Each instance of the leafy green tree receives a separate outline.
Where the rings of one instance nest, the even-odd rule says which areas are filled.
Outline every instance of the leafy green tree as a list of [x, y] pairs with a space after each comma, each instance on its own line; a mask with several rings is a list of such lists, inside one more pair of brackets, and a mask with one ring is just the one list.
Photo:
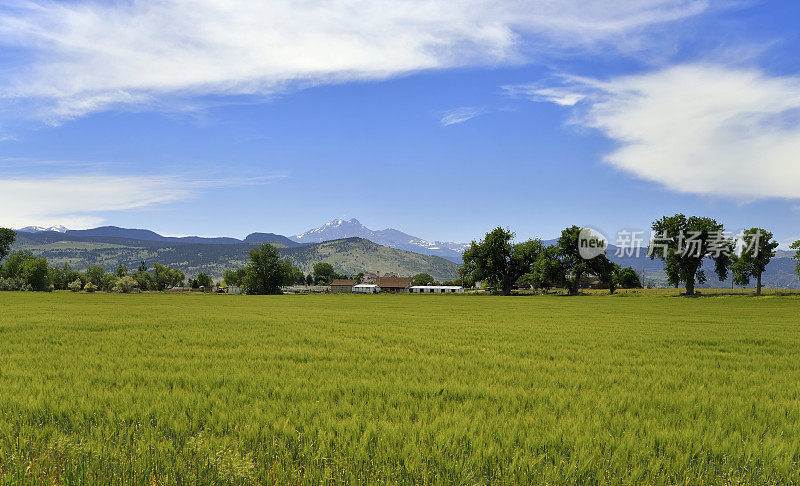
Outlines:
[[513, 286], [521, 276], [529, 272], [533, 263], [537, 258], [543, 247], [539, 240], [530, 240], [517, 244], [510, 243], [515, 235], [509, 230], [498, 227], [485, 235], [480, 242], [473, 241], [470, 247], [463, 254], [464, 265], [458, 270], [463, 280], [484, 281], [490, 286], [497, 289], [504, 295], [509, 295]]
[[138, 271], [131, 275], [136, 281], [139, 288], [144, 291], [149, 290], [153, 290], [152, 285], [152, 277], [150, 273], [145, 271]]
[[282, 293], [280, 287], [291, 284], [292, 266], [288, 260], [281, 260], [277, 249], [269, 244], [265, 244], [258, 248], [251, 249], [249, 253], [250, 261], [246, 268], [244, 283], [247, 293], [251, 294], [262, 295], [266, 294], [271, 295]]
[[223, 278], [226, 284], [239, 287], [241, 286], [246, 272], [246, 268], [241, 268], [234, 270], [226, 270], [223, 275]]
[[581, 278], [588, 275], [596, 276], [609, 287], [610, 292], [614, 293], [615, 287], [613, 276], [616, 270], [616, 266], [603, 253], [591, 259], [585, 259], [580, 255], [579, 243], [581, 228], [577, 226], [572, 226], [563, 230], [556, 244], [556, 259], [560, 264], [566, 286], [570, 295], [577, 295], [580, 287]]
[[3, 266], [2, 271], [3, 276], [7, 278], [21, 278], [23, 265], [27, 260], [35, 258], [31, 252], [26, 250], [20, 250], [9, 254]]
[[702, 284], [708, 279], [701, 268], [704, 259], [711, 258], [715, 265], [714, 271], [720, 280], [725, 280], [733, 248], [733, 242], [724, 238], [724, 226], [710, 218], [693, 216], [688, 218], [682, 214], [666, 216], [654, 222], [652, 228], [658, 236], [651, 243], [649, 254], [651, 259], [658, 258], [664, 260], [668, 282], [677, 288], [681, 282], [685, 283], [686, 296], [694, 296], [696, 282]]
[[128, 270], [125, 264], [121, 262], [120, 261], [116, 270], [116, 276], [120, 278], [127, 276]]
[[362, 281], [365, 275], [363, 272], [359, 272], [356, 276], [355, 278], [358, 283], [360, 284]]
[[49, 269], [47, 261], [45, 258], [31, 258], [24, 261], [21, 271], [21, 277], [25, 284], [35, 291], [44, 291], [49, 290], [50, 283], [49, 274]]
[[74, 278], [70, 279], [73, 274], [73, 270], [69, 264], [65, 264], [62, 266], [54, 265], [50, 267], [49, 272], [50, 276], [50, 280], [55, 290], [66, 290], [70, 282], [74, 281]]
[[532, 265], [529, 273], [525, 274], [522, 278], [523, 282], [529, 285], [534, 289], [541, 289], [545, 290], [556, 287], [566, 287], [566, 282], [564, 270], [558, 258], [558, 246], [552, 245], [543, 248]]
[[434, 284], [435, 280], [430, 274], [424, 273], [420, 273], [412, 277], [412, 285], [419, 286], [424, 286], [430, 284]]
[[211, 277], [204, 273], [199, 273], [196, 278], [198, 287], [211, 287], [213, 284]]
[[293, 266], [292, 269], [291, 279], [292, 283], [297, 285], [301, 285], [305, 284], [306, 278], [302, 271], [298, 268]]
[[626, 267], [620, 269], [616, 272], [615, 279], [618, 286], [625, 289], [642, 288], [642, 284], [638, 274], [636, 272], [632, 267]]
[[185, 274], [179, 270], [157, 263], [153, 263], [153, 272], [141, 271], [136, 272], [132, 276], [141, 290], [162, 291], [175, 287], [183, 283], [185, 279]]
[[8, 228], [0, 228], [0, 262], [9, 254], [11, 247], [15, 240], [16, 236], [16, 232]]
[[763, 229], [754, 227], [743, 232], [743, 246], [740, 254], [731, 256], [732, 262], [730, 266], [734, 283], [740, 285], [749, 285], [751, 277], [756, 279], [756, 295], [760, 296], [762, 292], [762, 275], [771, 259], [775, 256], [775, 249], [780, 245], [773, 239], [773, 234]]
[[117, 283], [121, 279], [114, 273], [107, 273], [103, 278], [102, 284], [98, 287], [107, 292], [112, 292]]
[[151, 279], [151, 290], [162, 291], [173, 288], [181, 284], [185, 279], [185, 274], [179, 270], [158, 263], [154, 263]]
[[78, 279], [81, 283], [81, 289], [88, 280], [85, 274], [74, 269], [72, 269], [68, 274], [66, 278], [67, 282], [72, 282]]
[[145, 261], [141, 261], [138, 267], [138, 271], [141, 272], [147, 272], [148, 270], [148, 266], [146, 262]]
[[326, 285], [330, 284], [337, 275], [333, 267], [330, 263], [322, 262], [314, 265], [313, 268], [314, 279], [317, 284]]
[[310, 286], [314, 284], [314, 277], [310, 274], [309, 273], [306, 277], [306, 285]]
[[106, 273], [102, 266], [98, 265], [93, 265], [86, 269], [86, 275], [88, 279], [93, 284], [99, 288], [102, 288], [104, 281], [106, 277]]

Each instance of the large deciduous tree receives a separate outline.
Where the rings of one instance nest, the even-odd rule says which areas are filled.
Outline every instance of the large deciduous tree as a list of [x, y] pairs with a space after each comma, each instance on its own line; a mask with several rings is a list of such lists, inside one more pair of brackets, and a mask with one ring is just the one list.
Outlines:
[[558, 249], [554, 244], [543, 248], [531, 266], [530, 272], [523, 276], [523, 281], [534, 289], [540, 289], [545, 290], [556, 287], [560, 288], [566, 286], [565, 274], [562, 265], [558, 258]]
[[49, 270], [48, 264], [46, 258], [30, 258], [25, 260], [21, 269], [21, 278], [33, 291], [43, 291], [48, 290], [50, 285]]
[[412, 285], [419, 286], [424, 286], [430, 284], [434, 284], [435, 280], [430, 274], [426, 273], [422, 273], [412, 276]]
[[725, 280], [733, 249], [733, 242], [725, 238], [723, 225], [710, 218], [693, 216], [688, 218], [682, 214], [671, 216], [665, 216], [653, 223], [652, 228], [656, 234], [648, 252], [651, 259], [660, 258], [665, 262], [665, 272], [670, 284], [677, 287], [683, 282], [688, 296], [695, 295], [695, 283], [705, 283], [707, 277], [701, 269], [704, 259], [711, 258], [715, 266], [714, 271], [720, 280]]
[[625, 267], [620, 269], [616, 272], [615, 279], [616, 283], [622, 288], [625, 289], [642, 288], [642, 283], [640, 277], [632, 267]]
[[314, 277], [317, 284], [326, 285], [330, 284], [337, 276], [336, 272], [331, 264], [326, 262], [322, 262], [314, 265], [313, 270]]
[[579, 244], [581, 228], [577, 226], [571, 226], [563, 230], [556, 244], [556, 258], [560, 264], [566, 286], [570, 295], [577, 295], [582, 277], [589, 275], [597, 276], [609, 289], [614, 294], [616, 284], [614, 279], [614, 275], [618, 269], [617, 265], [612, 262], [603, 254], [590, 259], [585, 259], [580, 255]]
[[280, 287], [291, 284], [292, 266], [288, 260], [281, 260], [277, 249], [269, 244], [265, 244], [257, 249], [251, 249], [249, 253], [250, 257], [250, 261], [247, 265], [244, 279], [244, 283], [247, 293], [252, 294], [278, 294], [282, 293]]
[[488, 285], [497, 289], [504, 295], [509, 295], [514, 284], [524, 275], [530, 272], [532, 264], [536, 261], [543, 247], [539, 240], [529, 240], [513, 245], [514, 232], [498, 227], [485, 235], [480, 242], [473, 241], [470, 247], [463, 254], [464, 265], [460, 268], [459, 272], [464, 280], [471, 281], [485, 281]]
[[750, 228], [742, 233], [742, 247], [739, 255], [732, 255], [730, 269], [732, 273], [733, 282], [739, 285], [749, 285], [751, 277], [756, 279], [756, 295], [762, 295], [762, 275], [771, 259], [775, 256], [775, 250], [779, 244], [773, 240], [773, 234], [761, 228]]

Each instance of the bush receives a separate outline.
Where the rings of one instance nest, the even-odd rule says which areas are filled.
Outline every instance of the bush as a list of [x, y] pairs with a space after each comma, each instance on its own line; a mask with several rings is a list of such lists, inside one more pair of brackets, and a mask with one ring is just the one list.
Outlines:
[[85, 286], [84, 285], [84, 290], [89, 293], [92, 293], [96, 291], [98, 287], [91, 282], [87, 282]]
[[82, 289], [83, 285], [82, 281], [80, 279], [76, 279], [67, 285], [67, 287], [70, 291], [74, 292], [78, 292]]
[[0, 278], [0, 291], [17, 291], [21, 289], [23, 284], [21, 280], [14, 278]]
[[29, 258], [23, 264], [21, 270], [21, 276], [26, 285], [30, 286], [33, 291], [47, 291], [51, 289], [50, 274], [50, 270], [47, 262], [45, 258]]
[[133, 291], [138, 289], [138, 284], [136, 280], [130, 276], [125, 276], [117, 280], [117, 281], [113, 288], [113, 291], [121, 293], [129, 293]]
[[115, 274], [106, 274], [103, 279], [102, 284], [98, 287], [101, 289], [108, 292], [114, 291], [114, 289], [119, 279]]

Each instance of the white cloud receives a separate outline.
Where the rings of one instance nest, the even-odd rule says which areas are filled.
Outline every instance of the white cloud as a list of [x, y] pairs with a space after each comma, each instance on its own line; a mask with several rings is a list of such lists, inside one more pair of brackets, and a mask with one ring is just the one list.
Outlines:
[[142, 208], [195, 197], [201, 189], [211, 187], [252, 185], [264, 183], [283, 176], [249, 178], [245, 180], [233, 179], [222, 179], [211, 181], [189, 181], [177, 177], [161, 176], [91, 175], [64, 175], [40, 178], [24, 177], [3, 177], [0, 181], [0, 193], [5, 201], [0, 207], [0, 227], [22, 227], [30, 225], [48, 226], [61, 225], [74, 229], [96, 226], [104, 220], [99, 213]]
[[472, 107], [461, 107], [442, 112], [440, 122], [442, 126], [448, 126], [463, 123], [483, 113], [483, 109]]
[[4, 72], [0, 95], [8, 103], [20, 100], [39, 111], [36, 116], [56, 121], [124, 104], [157, 104], [165, 95], [186, 96], [209, 94], [269, 95], [291, 86], [362, 79], [378, 79], [421, 70], [515, 62], [540, 51], [620, 45], [655, 25], [702, 13], [710, 7], [709, 0], [506, 0], [499, 2], [480, 0], [345, 0], [334, 2], [318, 0], [273, 0], [265, 3], [242, 0], [158, 0], [109, 3], [90, 1], [37, 3], [26, 1], [0, 7], [0, 44], [21, 49], [30, 64]]
[[565, 78], [565, 86], [548, 89], [537, 86], [517, 87], [517, 92], [527, 91], [533, 100], [576, 106], [577, 116], [574, 122], [598, 130], [611, 139], [619, 142], [619, 147], [605, 157], [608, 163], [640, 178], [659, 183], [674, 191], [745, 199], [762, 198], [800, 198], [800, 76], [771, 76], [754, 69], [739, 69], [707, 64], [692, 64], [678, 66], [650, 73], [616, 78], [608, 81], [571, 77]]

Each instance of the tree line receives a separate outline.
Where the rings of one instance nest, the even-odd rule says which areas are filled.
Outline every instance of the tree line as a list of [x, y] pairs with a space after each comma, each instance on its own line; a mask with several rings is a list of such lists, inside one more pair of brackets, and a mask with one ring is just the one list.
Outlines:
[[[515, 286], [524, 285], [536, 289], [565, 288], [571, 296], [578, 293], [582, 279], [586, 277], [596, 277], [613, 294], [618, 287], [626, 288], [641, 287], [640, 279], [631, 267], [622, 268], [602, 254], [588, 259], [581, 256], [579, 248], [581, 227], [571, 226], [562, 231], [554, 245], [544, 245], [540, 239], [531, 239], [518, 243], [511, 243], [516, 235], [509, 230], [499, 227], [489, 232], [480, 242], [473, 241], [463, 255], [463, 265], [458, 269], [462, 280], [469, 283], [480, 281], [504, 295], [509, 295]], [[721, 281], [726, 280], [730, 271], [734, 284], [747, 285], [755, 279], [757, 296], [762, 294], [762, 276], [778, 245], [769, 231], [755, 227], [743, 231], [741, 240], [722, 237], [725, 233], [724, 226], [711, 218], [677, 214], [654, 221], [651, 228], [659, 237], [651, 242], [648, 251], [650, 259], [658, 258], [664, 261], [664, 268], [669, 284], [678, 287], [683, 283], [686, 295], [695, 295], [695, 285], [705, 283], [708, 279], [702, 267], [703, 261], [711, 261], [714, 265], [713, 271]], [[790, 246], [797, 251], [794, 257], [798, 262], [795, 272], [800, 276], [800, 240]], [[740, 241], [751, 241], [749, 245], [743, 246]]]

